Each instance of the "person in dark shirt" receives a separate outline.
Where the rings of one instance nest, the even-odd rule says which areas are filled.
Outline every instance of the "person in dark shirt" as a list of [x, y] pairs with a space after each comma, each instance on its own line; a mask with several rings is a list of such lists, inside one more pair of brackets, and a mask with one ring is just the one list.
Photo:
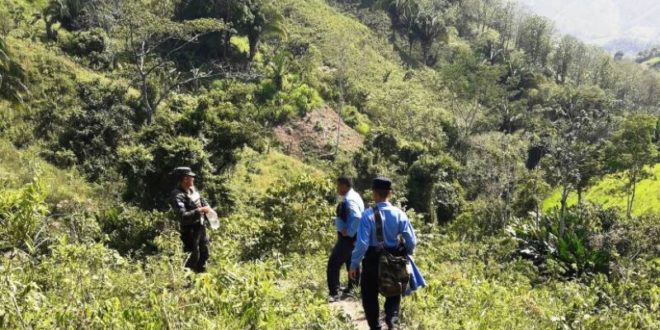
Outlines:
[[205, 199], [201, 197], [199, 193], [194, 186], [194, 180], [196, 176], [189, 167], [176, 167], [172, 173], [177, 182], [177, 186], [172, 190], [170, 197], [170, 203], [171, 207], [178, 216], [180, 224], [180, 233], [184, 246], [184, 251], [191, 253], [186, 263], [186, 267], [197, 273], [206, 272], [205, 264], [209, 257], [209, 243], [208, 238], [204, 224], [206, 214], [212, 211]]

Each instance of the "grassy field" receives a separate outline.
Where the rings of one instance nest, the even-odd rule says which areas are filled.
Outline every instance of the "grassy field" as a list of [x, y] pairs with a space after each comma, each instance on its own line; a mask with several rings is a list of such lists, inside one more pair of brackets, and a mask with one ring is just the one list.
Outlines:
[[[626, 179], [620, 175], [609, 175], [599, 181], [585, 192], [585, 200], [600, 204], [608, 208], [616, 207], [625, 211], [626, 207], [626, 196], [625, 189]], [[637, 184], [636, 194], [633, 210], [634, 215], [660, 214], [660, 164], [656, 164], [653, 168], [649, 169], [650, 176]], [[545, 200], [543, 207], [546, 211], [554, 207], [559, 206], [561, 195], [560, 191], [556, 190], [549, 198]], [[577, 203], [577, 194], [571, 194], [568, 201], [569, 205], [573, 205]]]

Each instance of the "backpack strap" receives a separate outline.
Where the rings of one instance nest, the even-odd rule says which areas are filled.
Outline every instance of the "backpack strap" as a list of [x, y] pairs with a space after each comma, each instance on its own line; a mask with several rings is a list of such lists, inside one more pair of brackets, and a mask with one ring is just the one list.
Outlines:
[[340, 219], [345, 223], [348, 221], [348, 210], [347, 203], [345, 200], [343, 201], [337, 205], [336, 214], [336, 216]]
[[377, 206], [374, 206], [373, 209], [376, 227], [376, 237], [378, 242], [384, 244], [383, 225], [383, 223], [381, 215], [379, 210]]

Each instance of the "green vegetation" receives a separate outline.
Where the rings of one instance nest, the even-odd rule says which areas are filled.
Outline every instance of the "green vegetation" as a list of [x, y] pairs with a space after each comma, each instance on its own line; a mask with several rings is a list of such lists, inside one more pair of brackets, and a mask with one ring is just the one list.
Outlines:
[[[620, 210], [625, 213], [626, 207], [626, 180], [621, 174], [613, 174], [605, 177], [598, 181], [584, 193], [584, 200], [591, 202], [596, 203], [608, 208], [615, 208]], [[660, 178], [660, 165], [656, 165], [648, 170], [647, 178], [640, 181], [636, 187], [636, 198], [632, 213], [637, 216], [648, 215], [655, 215], [660, 214], [660, 187], [658, 184], [658, 178]], [[544, 201], [544, 210], [549, 211], [554, 207], [559, 206], [560, 193], [557, 191]], [[574, 205], [577, 203], [577, 195], [573, 194], [569, 196], [568, 205]]]
[[[660, 74], [651, 68], [658, 51], [645, 52], [635, 61], [613, 56], [569, 36], [557, 37], [549, 19], [529, 14], [508, 1], [446, 0], [347, 1], [319, 0], [138, 0], [10, 0], [0, 3], [0, 311], [0, 328], [295, 329], [351, 329], [354, 325], [342, 312], [326, 303], [325, 265], [335, 233], [332, 223], [335, 174], [351, 174], [368, 203], [370, 180], [377, 174], [389, 175], [396, 182], [395, 202], [407, 210], [421, 242], [415, 257], [430, 286], [404, 300], [401, 317], [406, 329], [631, 329], [660, 328], [660, 183]], [[173, 184], [169, 171], [185, 164], [199, 174], [198, 186], [221, 216], [221, 229], [210, 232], [211, 252], [207, 274], [186, 271], [178, 226], [165, 201]], [[288, 147], [278, 144], [274, 131], [296, 130], [302, 124], [330, 143], [300, 160], [286, 153]], [[344, 148], [336, 127], [351, 131], [359, 150]], [[324, 107], [325, 115], [308, 122], [305, 115]]]

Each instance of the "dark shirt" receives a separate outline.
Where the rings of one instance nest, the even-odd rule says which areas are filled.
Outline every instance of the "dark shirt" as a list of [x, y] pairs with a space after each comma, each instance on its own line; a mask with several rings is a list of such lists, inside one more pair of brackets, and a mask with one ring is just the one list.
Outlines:
[[187, 226], [202, 223], [203, 214], [197, 210], [199, 207], [208, 206], [208, 204], [205, 199], [201, 197], [199, 193], [193, 188], [188, 191], [185, 191], [177, 187], [171, 192], [170, 201], [170, 206], [178, 216], [181, 226]]

